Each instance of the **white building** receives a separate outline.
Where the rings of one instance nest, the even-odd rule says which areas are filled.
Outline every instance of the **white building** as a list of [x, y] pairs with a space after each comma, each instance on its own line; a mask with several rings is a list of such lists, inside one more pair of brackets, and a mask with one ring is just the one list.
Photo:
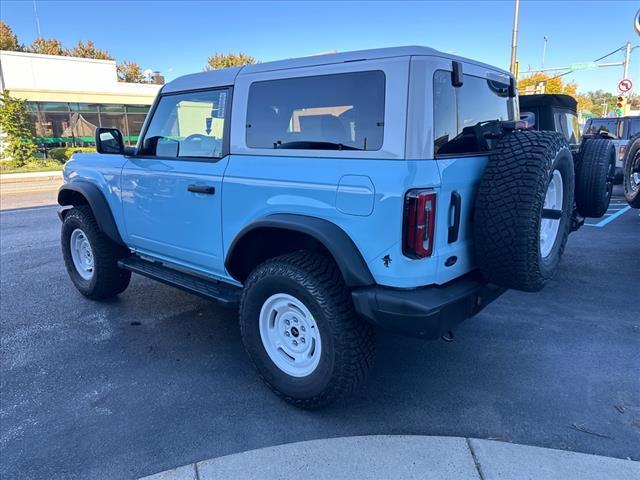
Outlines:
[[94, 140], [94, 129], [99, 126], [119, 128], [128, 142], [135, 143], [146, 115], [161, 85], [155, 84], [124, 83], [118, 81], [115, 61], [46, 55], [8, 51], [0, 51], [0, 87], [9, 91], [12, 97], [24, 99], [31, 119], [32, 131], [38, 143], [44, 143], [51, 146], [91, 144]]

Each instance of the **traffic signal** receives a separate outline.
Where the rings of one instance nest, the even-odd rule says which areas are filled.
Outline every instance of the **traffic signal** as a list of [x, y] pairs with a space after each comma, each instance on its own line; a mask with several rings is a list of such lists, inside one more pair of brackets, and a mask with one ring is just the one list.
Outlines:
[[619, 117], [623, 116], [626, 110], [626, 98], [623, 96], [618, 96], [617, 99], [616, 103], [615, 112], [616, 116]]

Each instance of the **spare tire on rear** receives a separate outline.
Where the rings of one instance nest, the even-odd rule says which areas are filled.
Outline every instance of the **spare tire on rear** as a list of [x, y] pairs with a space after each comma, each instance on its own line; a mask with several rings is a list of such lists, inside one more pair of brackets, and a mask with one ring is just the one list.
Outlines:
[[551, 279], [555, 272], [564, 250], [570, 228], [574, 201], [574, 168], [572, 154], [564, 137], [557, 132], [535, 131], [513, 131], [499, 140], [490, 154], [486, 169], [481, 180], [476, 200], [474, 218], [474, 239], [476, 258], [479, 269], [487, 281], [504, 287], [525, 291], [538, 291]]
[[610, 139], [602, 138], [590, 138], [584, 140], [580, 148], [579, 157], [576, 174], [575, 198], [577, 208], [580, 214], [586, 217], [599, 218], [605, 214], [609, 206], [615, 179], [616, 159], [616, 153], [614, 144]]

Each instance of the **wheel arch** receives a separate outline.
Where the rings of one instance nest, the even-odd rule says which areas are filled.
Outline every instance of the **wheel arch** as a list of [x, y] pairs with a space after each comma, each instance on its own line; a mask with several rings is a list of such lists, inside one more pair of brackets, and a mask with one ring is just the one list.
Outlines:
[[[98, 187], [90, 182], [82, 181], [77, 181], [63, 185], [59, 190], [57, 201], [60, 206], [69, 206], [88, 205], [91, 209], [100, 230], [113, 241], [120, 245], [125, 245], [121, 237], [112, 213], [110, 208], [104, 196]], [[61, 218], [64, 219], [64, 210], [61, 214]]]
[[257, 265], [270, 258], [298, 250], [307, 249], [313, 251], [319, 251], [328, 255], [336, 262], [347, 287], [353, 288], [375, 284], [372, 274], [353, 241], [341, 228], [329, 221], [315, 217], [293, 214], [273, 214], [253, 222], [238, 233], [228, 249], [225, 260], [225, 268], [232, 277], [243, 283], [251, 272]]

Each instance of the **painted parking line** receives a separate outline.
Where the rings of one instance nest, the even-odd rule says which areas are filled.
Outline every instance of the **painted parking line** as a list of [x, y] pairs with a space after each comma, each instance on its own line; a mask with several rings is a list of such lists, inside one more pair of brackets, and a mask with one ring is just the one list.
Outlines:
[[593, 224], [585, 223], [585, 226], [600, 227], [600, 228], [605, 226], [631, 209], [631, 207], [627, 205], [626, 207], [616, 211], [610, 214], [606, 214], [598, 223]]

